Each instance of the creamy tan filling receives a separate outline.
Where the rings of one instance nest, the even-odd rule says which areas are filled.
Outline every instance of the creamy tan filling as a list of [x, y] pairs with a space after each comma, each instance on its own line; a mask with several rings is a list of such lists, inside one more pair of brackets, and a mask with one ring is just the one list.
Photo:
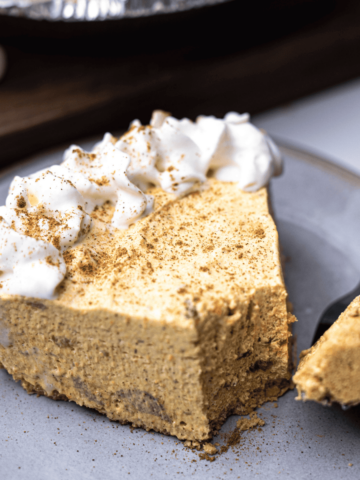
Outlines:
[[236, 185], [211, 180], [208, 189], [176, 201], [157, 188], [151, 192], [156, 198], [154, 213], [136, 223], [127, 231], [117, 231], [110, 235], [103, 225], [113, 213], [110, 205], [97, 209], [92, 216], [96, 227], [82, 244], [71, 249], [65, 257], [69, 272], [55, 301], [2, 296], [0, 323], [1, 329], [0, 362], [30, 392], [43, 393], [56, 398], [66, 398], [99, 410], [115, 420], [175, 435], [181, 439], [200, 440], [210, 438], [230, 413], [246, 413], [267, 400], [274, 400], [288, 388], [290, 379], [289, 364], [289, 322], [293, 321], [286, 308], [286, 293], [282, 276], [276, 227], [269, 213], [266, 188], [254, 193], [243, 193]]
[[345, 405], [354, 405], [360, 403], [360, 297], [357, 297], [334, 324], [312, 348], [302, 353], [302, 359], [294, 379], [299, 395], [297, 399], [312, 400], [325, 404], [335, 402]]

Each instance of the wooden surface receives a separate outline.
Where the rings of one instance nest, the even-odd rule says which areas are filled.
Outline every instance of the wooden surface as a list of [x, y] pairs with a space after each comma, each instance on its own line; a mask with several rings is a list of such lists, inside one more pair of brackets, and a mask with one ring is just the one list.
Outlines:
[[153, 108], [162, 108], [180, 117], [185, 116], [192, 118], [201, 113], [221, 116], [229, 110], [256, 113], [360, 75], [360, 1], [284, 2], [267, 2], [259, 12], [256, 6], [247, 12], [242, 9], [243, 2], [236, 0], [228, 4], [181, 14], [144, 19], [92, 24], [54, 24], [0, 17], [0, 42], [6, 47], [9, 58], [9, 71], [0, 88], [0, 164], [4, 166], [45, 148], [94, 134], [126, 128], [130, 120], [136, 117], [147, 122]]

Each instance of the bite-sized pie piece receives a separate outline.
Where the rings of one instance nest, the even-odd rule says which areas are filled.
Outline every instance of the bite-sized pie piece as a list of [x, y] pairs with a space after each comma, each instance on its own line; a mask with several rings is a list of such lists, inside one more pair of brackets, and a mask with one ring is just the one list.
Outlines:
[[289, 388], [291, 376], [290, 323], [295, 319], [287, 310], [287, 296], [282, 273], [277, 230], [269, 209], [267, 184], [272, 174], [279, 173], [280, 160], [275, 146], [243, 116], [232, 114], [223, 120], [202, 116], [195, 124], [187, 120], [178, 121], [157, 111], [150, 126], [143, 127], [138, 122], [119, 140], [109, 135], [89, 154], [74, 146], [66, 152], [64, 164], [13, 182], [5, 207], [1, 207], [0, 267], [1, 271], [0, 362], [27, 391], [70, 400], [98, 410], [114, 420], [192, 440], [210, 439], [231, 413], [246, 414], [267, 400], [274, 400]]
[[331, 326], [312, 348], [302, 352], [302, 358], [294, 379], [299, 395], [298, 400], [313, 400], [328, 405], [335, 402], [345, 406], [351, 406], [360, 403], [360, 297], [357, 297], [341, 315], [337, 321]]

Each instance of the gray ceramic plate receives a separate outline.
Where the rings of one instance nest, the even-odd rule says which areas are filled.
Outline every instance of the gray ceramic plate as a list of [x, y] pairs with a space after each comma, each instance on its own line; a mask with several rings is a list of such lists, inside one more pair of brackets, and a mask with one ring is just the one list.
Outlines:
[[[258, 410], [266, 424], [262, 430], [244, 433], [239, 447], [220, 456], [215, 462], [201, 461], [196, 453], [184, 449], [183, 444], [174, 438], [132, 429], [113, 422], [91, 410], [69, 403], [28, 396], [3, 369], [0, 374], [0, 480], [147, 479], [191, 478], [202, 479], [278, 479], [339, 478], [360, 479], [360, 406], [344, 411], [338, 405], [328, 408], [312, 403], [301, 403], [294, 400], [296, 392], [290, 391], [279, 399], [278, 406], [269, 403]], [[286, 282], [298, 321], [294, 328], [297, 338], [298, 352], [309, 347], [319, 315], [326, 305], [355, 286], [360, 278], [360, 178], [320, 158], [283, 146], [285, 158], [285, 174], [272, 182], [274, 205], [283, 249], [286, 256]], [[30, 162], [0, 177], [0, 204], [4, 203], [9, 182], [15, 173], [23, 176], [61, 160], [62, 149], [35, 158]], [[224, 426], [221, 435], [213, 441], [223, 443], [225, 434], [234, 428], [237, 417], [231, 417]]]

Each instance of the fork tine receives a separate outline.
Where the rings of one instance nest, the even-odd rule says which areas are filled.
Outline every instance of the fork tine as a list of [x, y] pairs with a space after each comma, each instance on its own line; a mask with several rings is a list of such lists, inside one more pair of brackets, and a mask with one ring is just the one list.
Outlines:
[[312, 345], [314, 345], [332, 324], [337, 320], [340, 315], [359, 294], [360, 296], [360, 282], [351, 292], [340, 298], [328, 306], [324, 311], [320, 317], [316, 331], [313, 338]]

